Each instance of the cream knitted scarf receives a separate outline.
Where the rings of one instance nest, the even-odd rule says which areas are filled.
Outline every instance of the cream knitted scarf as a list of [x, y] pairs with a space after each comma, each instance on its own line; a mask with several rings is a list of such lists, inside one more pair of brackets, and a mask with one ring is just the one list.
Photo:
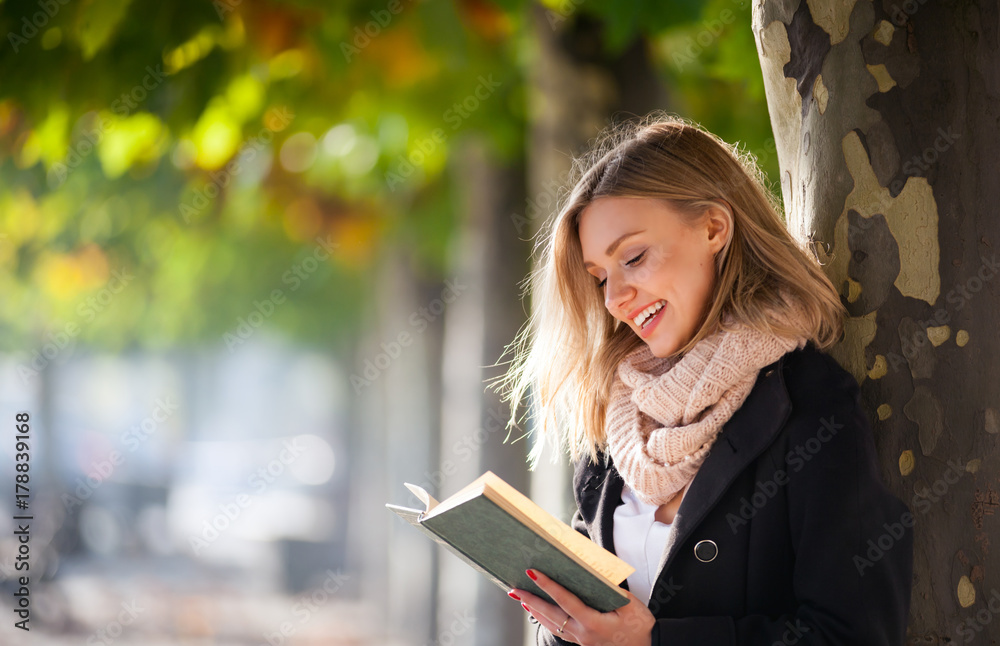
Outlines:
[[[731, 333], [720, 330], [703, 339], [681, 357], [656, 358], [644, 342], [621, 361], [615, 376], [606, 413], [606, 435], [609, 451], [616, 467], [626, 483], [648, 504], [665, 504], [674, 498], [695, 476], [724, 424], [749, 395], [760, 369], [793, 349], [804, 347], [808, 339], [779, 337], [741, 325]], [[801, 306], [787, 299], [793, 316], [803, 316]]]

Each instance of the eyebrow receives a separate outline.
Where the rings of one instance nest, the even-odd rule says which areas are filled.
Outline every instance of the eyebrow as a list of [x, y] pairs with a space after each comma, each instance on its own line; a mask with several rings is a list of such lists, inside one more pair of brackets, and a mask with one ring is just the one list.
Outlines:
[[[638, 230], [636, 231], [628, 232], [624, 234], [611, 243], [605, 252], [605, 255], [609, 256], [613, 254], [618, 247], [625, 239], [643, 232], [646, 230]], [[589, 268], [595, 265], [593, 262], [587, 261], [584, 264], [584, 268]]]

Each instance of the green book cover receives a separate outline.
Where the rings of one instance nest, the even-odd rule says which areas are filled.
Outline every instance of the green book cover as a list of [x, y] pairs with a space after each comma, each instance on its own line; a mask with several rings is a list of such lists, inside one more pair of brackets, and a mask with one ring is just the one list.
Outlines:
[[[423, 512], [393, 505], [385, 506], [456, 555], [505, 591], [514, 588], [525, 589], [552, 603], [552, 599], [528, 577], [525, 570], [531, 568], [543, 572], [575, 594], [587, 605], [604, 613], [628, 604], [628, 597], [618, 585], [633, 569], [613, 554], [605, 550], [512, 490], [490, 471], [482, 477], [444, 502], [438, 503], [418, 487], [407, 485], [429, 508]], [[500, 486], [484, 491], [483, 481]], [[609, 572], [613, 580], [601, 575], [598, 570]], [[600, 568], [583, 564], [588, 563], [599, 563]], [[487, 496], [500, 498], [499, 504]], [[567, 537], [566, 528], [572, 535]]]

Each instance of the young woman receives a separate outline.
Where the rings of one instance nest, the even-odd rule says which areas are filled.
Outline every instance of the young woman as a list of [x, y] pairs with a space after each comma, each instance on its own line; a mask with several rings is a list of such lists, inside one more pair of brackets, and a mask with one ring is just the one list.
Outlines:
[[539, 437], [531, 454], [533, 465], [546, 445], [567, 452], [575, 465], [573, 526], [636, 568], [623, 584], [630, 602], [615, 612], [599, 613], [537, 570], [527, 572], [556, 604], [517, 588], [510, 592], [539, 624], [538, 641], [545, 644], [710, 646], [792, 644], [871, 646], [904, 644], [911, 592], [913, 515], [882, 482], [868, 412], [861, 406], [858, 382], [823, 350], [841, 339], [845, 307], [811, 251], [789, 234], [755, 164], [735, 148], [690, 122], [660, 112], [610, 130], [574, 165], [578, 180], [553, 221], [542, 231], [543, 254], [531, 281], [533, 317], [517, 339], [515, 360], [504, 381], [515, 410], [530, 386]]

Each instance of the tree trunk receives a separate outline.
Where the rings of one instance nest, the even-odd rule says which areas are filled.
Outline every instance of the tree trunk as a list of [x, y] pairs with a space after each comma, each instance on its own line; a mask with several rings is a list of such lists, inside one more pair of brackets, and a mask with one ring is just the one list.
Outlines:
[[430, 487], [427, 476], [435, 470], [439, 439], [442, 317], [428, 313], [418, 315], [430, 302], [440, 306], [441, 285], [420, 280], [412, 271], [402, 250], [380, 267], [376, 321], [357, 349], [350, 384], [354, 430], [346, 466], [352, 486], [347, 522], [348, 568], [361, 574], [361, 580], [353, 583], [362, 598], [382, 600], [385, 610], [385, 632], [393, 638], [404, 634], [423, 643], [436, 638], [434, 592], [437, 587], [437, 546], [383, 507], [388, 502], [419, 508], [420, 502], [403, 487], [404, 481]]
[[[438, 459], [438, 487], [441, 498], [450, 495], [489, 469], [518, 489], [527, 492], [528, 476], [524, 443], [504, 444], [506, 415], [494, 392], [486, 392], [485, 380], [498, 372], [483, 369], [499, 360], [503, 346], [511, 341], [526, 318], [518, 302], [517, 287], [527, 270], [528, 244], [518, 238], [506, 218], [512, 207], [524, 199], [524, 171], [522, 165], [498, 159], [485, 140], [473, 134], [461, 142], [456, 151], [453, 171], [460, 193], [461, 226], [454, 248], [454, 274], [448, 281], [456, 294], [445, 314], [441, 447]], [[437, 613], [440, 643], [510, 644], [519, 642], [522, 609], [479, 574], [451, 555], [442, 555]]]
[[1000, 71], [997, 3], [823, 1], [756, 1], [753, 22], [781, 170], [781, 185], [788, 227], [796, 237], [812, 242], [850, 313], [844, 339], [830, 352], [857, 378], [871, 419], [886, 484], [908, 504], [915, 520], [914, 573], [909, 630], [910, 643], [932, 644], [968, 641], [981, 631], [1000, 637], [1000, 622], [991, 620], [999, 583], [988, 567], [990, 534], [996, 535], [1000, 461], [996, 447], [1000, 421], [997, 387], [979, 376], [995, 373], [1000, 347], [993, 325], [998, 319], [996, 267], [997, 218], [988, 215], [1000, 199], [997, 165]]

